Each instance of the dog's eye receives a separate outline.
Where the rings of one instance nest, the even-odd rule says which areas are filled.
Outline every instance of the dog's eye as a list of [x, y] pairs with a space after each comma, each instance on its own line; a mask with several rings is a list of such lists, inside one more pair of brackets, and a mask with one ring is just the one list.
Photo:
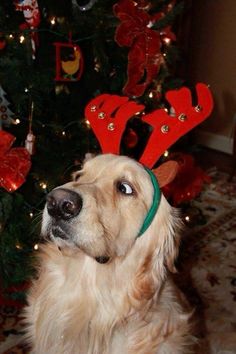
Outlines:
[[126, 182], [119, 182], [118, 181], [117, 186], [118, 191], [122, 193], [123, 194], [130, 195], [134, 194], [134, 191], [132, 187]]

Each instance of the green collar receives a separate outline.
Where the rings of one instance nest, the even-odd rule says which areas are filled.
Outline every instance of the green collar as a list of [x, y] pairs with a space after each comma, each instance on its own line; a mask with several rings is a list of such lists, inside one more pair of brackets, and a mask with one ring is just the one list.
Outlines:
[[146, 216], [142, 226], [137, 237], [140, 237], [148, 228], [152, 222], [157, 211], [160, 203], [161, 196], [161, 192], [156, 178], [153, 172], [149, 169], [145, 167], [145, 169], [149, 175], [151, 179], [152, 184], [154, 189], [153, 201], [151, 206]]

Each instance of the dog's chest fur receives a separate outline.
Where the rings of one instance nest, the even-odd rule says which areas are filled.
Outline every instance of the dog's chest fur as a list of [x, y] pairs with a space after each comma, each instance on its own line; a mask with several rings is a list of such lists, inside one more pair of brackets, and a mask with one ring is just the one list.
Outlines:
[[[167, 309], [161, 299], [170, 296], [172, 292], [168, 290], [169, 284], [166, 285], [158, 295], [158, 302], [155, 298], [142, 302], [133, 302], [129, 295], [132, 286], [125, 291], [123, 281], [127, 284], [127, 277], [132, 274], [125, 274], [124, 269], [120, 269], [120, 275], [118, 265], [114, 271], [104, 272], [106, 265], [97, 264], [89, 257], [70, 257], [62, 256], [55, 246], [50, 246], [47, 253], [43, 253], [41, 275], [32, 288], [29, 298], [29, 305], [26, 311], [26, 317], [29, 324], [28, 331], [31, 337], [29, 340], [35, 343], [33, 354], [119, 354], [151, 354], [172, 352], [172, 341], [174, 336], [175, 353], [188, 353], [177, 349], [176, 343], [180, 340], [183, 344], [183, 337], [188, 333], [187, 316], [183, 314], [174, 298]], [[168, 351], [161, 351], [165, 346]], [[153, 348], [150, 348], [150, 343], [153, 343]], [[166, 327], [172, 326], [171, 331]], [[129, 283], [132, 284], [132, 277]], [[101, 277], [101, 268], [103, 273]], [[178, 319], [182, 316], [182, 320]]]
[[32, 288], [29, 298], [29, 306], [26, 310], [26, 317], [29, 324], [29, 332], [33, 338], [30, 338], [36, 345], [34, 349], [36, 354], [60, 354], [111, 353], [123, 353], [127, 352], [124, 341], [119, 339], [125, 335], [119, 328], [123, 327], [124, 316], [119, 316], [120, 311], [118, 307], [123, 306], [124, 299], [116, 298], [113, 294], [112, 278], [103, 278], [104, 283], [99, 285], [99, 280], [98, 267], [102, 267], [89, 257], [84, 257], [79, 263], [78, 258], [64, 257], [58, 252], [56, 248], [51, 247], [50, 254], [43, 254], [41, 275]]

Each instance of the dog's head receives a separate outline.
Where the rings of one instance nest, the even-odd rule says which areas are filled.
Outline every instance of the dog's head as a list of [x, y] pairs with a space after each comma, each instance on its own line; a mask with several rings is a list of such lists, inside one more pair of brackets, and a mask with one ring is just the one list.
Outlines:
[[[74, 174], [74, 180], [53, 190], [48, 196], [43, 215], [42, 234], [46, 235], [62, 249], [79, 250], [100, 262], [111, 261], [118, 257], [124, 257], [132, 248], [134, 244], [140, 240], [153, 248], [163, 248], [163, 255], [165, 252], [165, 261], [171, 268], [175, 254], [174, 228], [176, 220], [173, 210], [161, 194], [160, 203], [151, 224], [141, 237], [138, 237], [145, 219], [153, 203], [154, 186], [149, 174], [141, 164], [127, 157], [105, 154], [92, 158], [85, 162], [82, 170]], [[169, 182], [170, 176], [162, 172], [156, 177], [161, 185]], [[166, 180], [163, 184], [163, 175]]]

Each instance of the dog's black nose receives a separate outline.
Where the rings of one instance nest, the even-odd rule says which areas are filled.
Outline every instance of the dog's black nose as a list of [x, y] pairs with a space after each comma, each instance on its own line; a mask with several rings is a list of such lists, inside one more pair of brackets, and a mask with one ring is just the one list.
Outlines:
[[78, 215], [79, 214], [82, 207], [82, 200], [81, 196], [77, 193], [73, 191], [67, 189], [61, 188], [57, 188], [50, 192], [47, 196], [47, 208], [49, 215], [57, 219], [61, 219], [66, 220], [70, 219]]

